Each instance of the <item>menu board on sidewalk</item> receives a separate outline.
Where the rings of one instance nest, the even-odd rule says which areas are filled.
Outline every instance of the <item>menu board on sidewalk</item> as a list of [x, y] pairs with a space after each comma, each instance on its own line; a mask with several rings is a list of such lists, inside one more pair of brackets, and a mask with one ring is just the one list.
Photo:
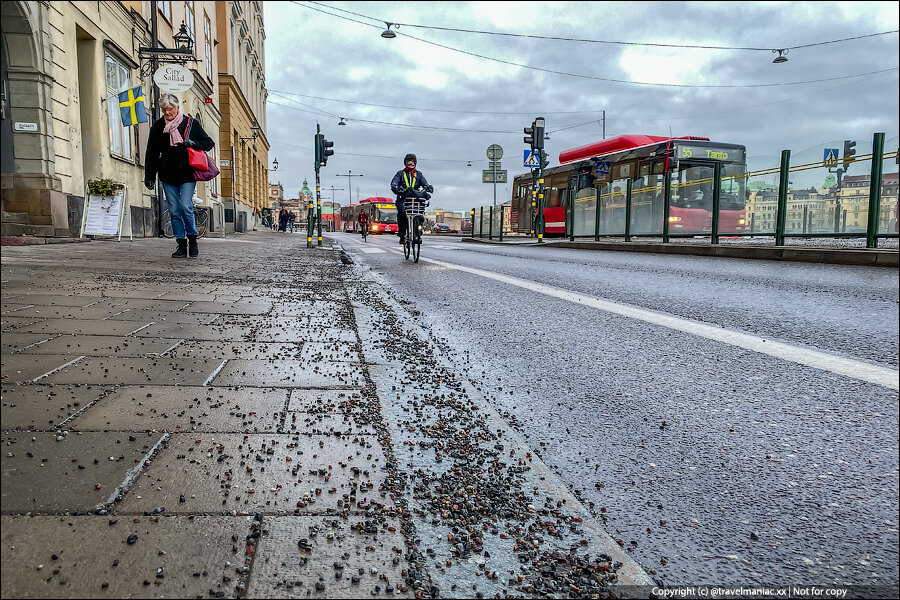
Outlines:
[[123, 205], [123, 194], [107, 197], [97, 196], [88, 196], [86, 220], [83, 233], [90, 235], [118, 235]]

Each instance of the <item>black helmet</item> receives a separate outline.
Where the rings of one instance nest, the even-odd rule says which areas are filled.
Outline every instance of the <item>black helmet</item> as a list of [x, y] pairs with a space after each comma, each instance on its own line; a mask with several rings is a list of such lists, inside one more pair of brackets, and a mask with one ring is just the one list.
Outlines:
[[405, 156], [403, 161], [404, 165], [407, 161], [412, 160], [412, 161], [417, 163], [417, 159], [415, 154], [410, 153]]

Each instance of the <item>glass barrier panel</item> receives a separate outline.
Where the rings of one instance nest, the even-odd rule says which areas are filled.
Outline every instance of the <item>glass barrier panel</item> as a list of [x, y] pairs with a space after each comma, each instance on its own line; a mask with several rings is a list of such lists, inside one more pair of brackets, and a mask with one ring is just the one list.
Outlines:
[[671, 195], [669, 215], [669, 235], [693, 234], [697, 235], [710, 234], [712, 227], [712, 202], [714, 175], [714, 168], [710, 166], [697, 165], [672, 173]]
[[774, 235], [776, 224], [780, 162], [780, 156], [748, 156], [747, 161], [748, 170], [745, 175], [746, 197], [745, 209], [746, 233], [758, 235]]
[[900, 233], [898, 226], [898, 212], [900, 212], [900, 199], [898, 199], [898, 157], [898, 142], [900, 138], [896, 136], [885, 140], [884, 155], [882, 165], [882, 187], [877, 230], [877, 234], [896, 234]]
[[632, 184], [632, 198], [631, 207], [632, 211], [630, 235], [661, 235], [663, 230], [664, 200], [664, 175], [646, 175], [633, 179]]
[[595, 232], [597, 197], [597, 191], [593, 188], [585, 188], [576, 193], [573, 209], [573, 231], [575, 236], [593, 236]]
[[747, 188], [747, 177], [741, 165], [724, 164], [722, 171], [719, 192], [719, 214], [718, 233], [723, 236], [738, 236], [743, 235], [748, 231], [747, 208], [748, 193]]
[[624, 235], [625, 229], [625, 215], [627, 180], [623, 179], [600, 185], [599, 189], [598, 200], [600, 212], [599, 229], [599, 235]]

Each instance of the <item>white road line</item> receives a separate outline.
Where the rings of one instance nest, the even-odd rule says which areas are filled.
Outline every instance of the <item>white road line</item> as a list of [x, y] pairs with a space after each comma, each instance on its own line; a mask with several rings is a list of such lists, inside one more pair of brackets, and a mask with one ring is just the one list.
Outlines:
[[796, 363], [827, 371], [847, 377], [864, 381], [895, 390], [900, 390], [900, 372], [890, 368], [877, 366], [862, 361], [836, 356], [823, 352], [793, 346], [752, 335], [653, 311], [589, 296], [518, 278], [422, 257], [422, 261], [484, 277], [563, 300], [695, 335]]

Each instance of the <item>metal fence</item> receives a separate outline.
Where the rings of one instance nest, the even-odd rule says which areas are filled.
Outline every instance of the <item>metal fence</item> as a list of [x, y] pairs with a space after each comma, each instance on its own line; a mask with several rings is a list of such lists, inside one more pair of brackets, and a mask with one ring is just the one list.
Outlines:
[[[719, 243], [721, 237], [773, 237], [776, 245], [783, 245], [785, 238], [866, 238], [866, 247], [876, 249], [879, 239], [898, 238], [898, 136], [885, 140], [884, 133], [875, 133], [869, 151], [826, 162], [823, 158], [830, 148], [841, 148], [845, 141], [832, 141], [792, 155], [790, 150], [783, 151], [780, 157], [749, 158], [746, 173], [724, 174], [721, 168], [706, 167], [706, 172], [684, 184], [671, 179], [660, 185], [644, 186], [641, 178], [618, 181], [580, 190], [565, 205], [565, 235], [571, 239], [592, 237], [596, 240], [607, 238], [661, 237], [664, 243], [679, 237], [708, 238], [711, 243]], [[472, 236], [498, 238], [511, 234], [532, 234], [533, 214], [516, 214], [508, 205], [476, 207], [472, 209]], [[713, 189], [708, 224], [686, 229], [670, 213], [670, 207]], [[729, 190], [741, 190], [740, 210], [723, 204]]]

